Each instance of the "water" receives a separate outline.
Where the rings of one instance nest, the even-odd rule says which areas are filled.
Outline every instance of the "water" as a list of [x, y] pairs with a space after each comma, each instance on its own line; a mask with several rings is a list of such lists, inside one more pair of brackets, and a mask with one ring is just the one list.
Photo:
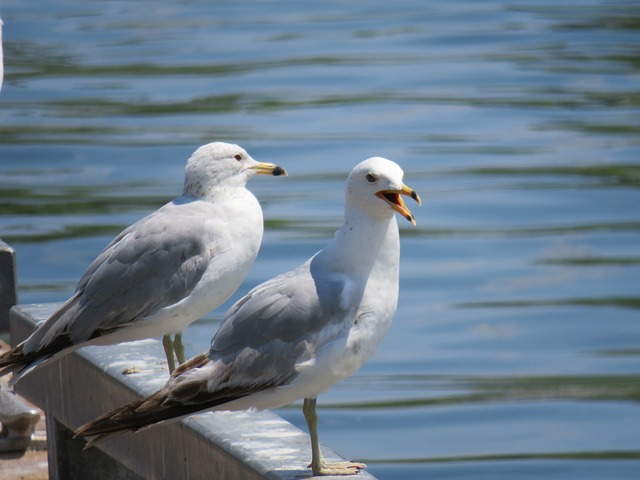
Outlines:
[[[346, 456], [365, 461], [379, 478], [514, 478], [581, 479], [637, 478], [640, 474], [640, 289], [640, 5], [634, 2], [455, 1], [423, 4], [414, 2], [120, 2], [42, 1], [35, 7], [16, 0], [5, 0], [0, 8], [4, 20], [6, 77], [0, 100], [0, 236], [17, 248], [21, 303], [65, 300], [93, 256], [121, 229], [179, 193], [184, 161], [197, 146], [215, 140], [239, 142], [258, 160], [279, 162], [289, 170], [290, 178], [256, 178], [250, 185], [265, 207], [266, 233], [258, 262], [234, 300], [257, 283], [298, 264], [322, 246], [341, 222], [344, 178], [353, 165], [370, 155], [387, 156], [404, 166], [406, 183], [422, 194], [424, 205], [415, 209], [417, 229], [402, 221], [401, 300], [393, 327], [373, 359], [359, 373], [319, 398], [321, 440]], [[186, 331], [189, 355], [204, 350], [222, 314], [222, 307]], [[304, 429], [298, 407], [278, 412]]]

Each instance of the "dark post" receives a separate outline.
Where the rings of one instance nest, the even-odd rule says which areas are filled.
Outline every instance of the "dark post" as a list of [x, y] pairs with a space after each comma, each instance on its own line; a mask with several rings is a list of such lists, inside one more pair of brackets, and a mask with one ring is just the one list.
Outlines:
[[[24, 451], [29, 445], [36, 425], [40, 417], [39, 412], [9, 390], [7, 386], [0, 383], [0, 422], [2, 429], [0, 433], [0, 452], [13, 452]], [[17, 303], [16, 284], [15, 250], [0, 239], [0, 332], [9, 332], [9, 310]]]
[[17, 303], [16, 284], [16, 275], [15, 252], [11, 247], [0, 239], [0, 332], [4, 332], [9, 331], [9, 309]]

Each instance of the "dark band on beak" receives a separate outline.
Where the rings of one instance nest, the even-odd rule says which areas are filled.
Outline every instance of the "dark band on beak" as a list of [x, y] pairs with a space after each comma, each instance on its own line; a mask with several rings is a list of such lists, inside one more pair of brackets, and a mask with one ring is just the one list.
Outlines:
[[272, 172], [273, 177], [274, 176], [287, 175], [287, 173], [285, 169], [279, 166], [275, 166], [275, 167]]

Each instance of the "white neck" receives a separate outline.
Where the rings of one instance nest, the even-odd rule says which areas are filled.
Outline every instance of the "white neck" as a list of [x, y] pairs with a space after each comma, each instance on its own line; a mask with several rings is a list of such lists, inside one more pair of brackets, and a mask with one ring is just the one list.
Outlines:
[[399, 260], [399, 235], [397, 223], [393, 211], [388, 215], [377, 217], [372, 217], [368, 215], [358, 215], [353, 212], [348, 212], [354, 214], [346, 216], [344, 225], [336, 232], [335, 237], [319, 255], [324, 256], [330, 256], [334, 269], [343, 271], [349, 275], [368, 276], [373, 268], [390, 268], [389, 274], [391, 278], [397, 275]]
[[[205, 200], [215, 198], [231, 198], [244, 195], [248, 192], [244, 184], [239, 185], [225, 184], [224, 186], [218, 185], [211, 187], [202, 182], [190, 182], [185, 184], [183, 191], [183, 196], [188, 197]], [[223, 194], [218, 192], [226, 192]]]

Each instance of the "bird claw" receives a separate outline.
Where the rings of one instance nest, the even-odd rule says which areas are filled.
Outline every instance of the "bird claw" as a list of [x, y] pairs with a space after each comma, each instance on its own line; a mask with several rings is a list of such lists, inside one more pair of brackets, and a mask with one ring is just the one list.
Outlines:
[[362, 470], [367, 468], [366, 464], [357, 462], [343, 461], [345, 462], [331, 462], [333, 463], [323, 462], [318, 469], [314, 469], [312, 464], [307, 467], [312, 468], [314, 476], [347, 475], [357, 475]]

